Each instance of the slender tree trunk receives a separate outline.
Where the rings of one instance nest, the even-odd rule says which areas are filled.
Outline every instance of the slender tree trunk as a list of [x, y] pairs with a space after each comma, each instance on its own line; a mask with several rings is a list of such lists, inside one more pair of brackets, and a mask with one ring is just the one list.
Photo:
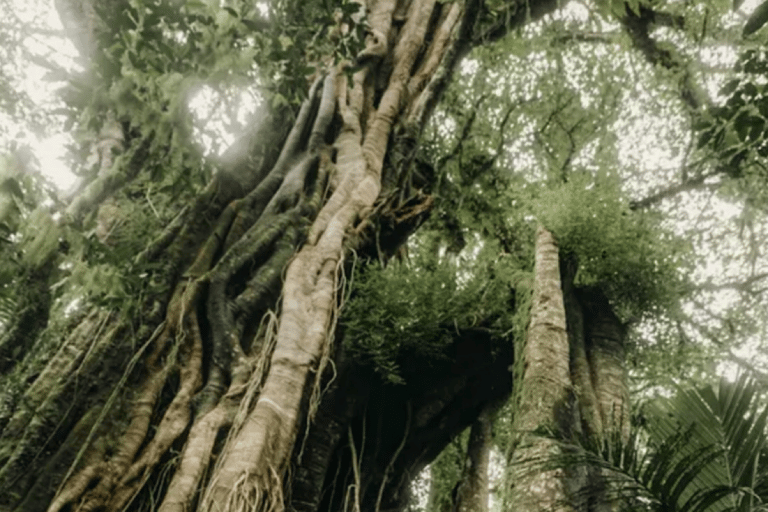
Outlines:
[[492, 445], [492, 426], [493, 420], [491, 412], [486, 407], [480, 414], [471, 427], [464, 467], [459, 485], [454, 508], [455, 512], [487, 512], [489, 496], [488, 479], [490, 453]]

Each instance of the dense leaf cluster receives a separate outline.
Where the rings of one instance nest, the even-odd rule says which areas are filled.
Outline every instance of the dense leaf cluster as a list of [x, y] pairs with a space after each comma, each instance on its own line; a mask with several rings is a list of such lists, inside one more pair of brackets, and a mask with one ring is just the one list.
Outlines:
[[631, 211], [621, 196], [618, 182], [610, 176], [596, 179], [589, 175], [575, 174], [569, 182], [542, 192], [537, 209], [537, 218], [556, 236], [564, 256], [570, 255], [576, 258], [578, 264], [575, 285], [599, 286], [611, 301], [623, 321], [635, 320], [653, 310], [673, 307], [685, 290], [685, 270], [687, 266], [683, 243], [669, 232], [663, 229], [652, 214]]
[[513, 327], [512, 307], [516, 285], [529, 278], [529, 274], [514, 265], [510, 258], [498, 257], [499, 250], [496, 244], [489, 244], [473, 254], [455, 257], [445, 257], [422, 248], [413, 259], [401, 262], [395, 261], [384, 267], [377, 263], [369, 264], [354, 274], [354, 294], [345, 306], [342, 321], [345, 327], [345, 347], [358, 358], [371, 364], [382, 377], [394, 383], [404, 383], [400, 368], [403, 358], [418, 358], [428, 364], [431, 358], [439, 358], [442, 352], [463, 329], [478, 327], [491, 329], [501, 337]]
[[768, 154], [768, 89], [763, 80], [768, 69], [768, 58], [765, 50], [761, 48], [748, 50], [741, 54], [735, 67], [735, 76], [721, 88], [720, 93], [725, 99], [724, 104], [712, 108], [709, 114], [696, 124], [695, 128], [700, 131], [698, 138], [698, 147], [712, 149], [728, 167], [725, 172], [734, 177], [741, 177], [753, 158], [765, 158]]

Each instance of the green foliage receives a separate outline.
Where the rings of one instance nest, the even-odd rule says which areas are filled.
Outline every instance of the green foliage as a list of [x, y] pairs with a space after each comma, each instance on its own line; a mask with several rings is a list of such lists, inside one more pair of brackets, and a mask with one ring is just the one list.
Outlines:
[[768, 410], [764, 402], [765, 389], [744, 374], [734, 383], [722, 378], [717, 386], [709, 385], [699, 388], [680, 388], [672, 398], [657, 398], [644, 407], [641, 418], [645, 427], [634, 430], [627, 441], [617, 437], [590, 449], [591, 454], [582, 452], [564, 463], [572, 464], [585, 455], [581, 460], [602, 467], [613, 484], [611, 493], [624, 500], [627, 506], [644, 504], [645, 509], [668, 512], [712, 512], [724, 510], [750, 511], [763, 509], [768, 495], [768, 474], [764, 459]]
[[570, 182], [548, 189], [542, 193], [535, 209], [537, 218], [557, 237], [563, 256], [572, 255], [579, 261], [575, 284], [586, 286], [600, 286], [613, 304], [619, 317], [625, 321], [638, 318], [656, 308], [671, 308], [685, 291], [683, 245], [669, 232], [661, 228], [657, 220], [650, 214], [631, 211], [622, 198], [617, 180], [611, 177], [595, 179], [589, 174], [574, 174]]
[[768, 22], [768, 1], [763, 1], [754, 11], [747, 21], [743, 29], [743, 36], [748, 36], [756, 32]]
[[725, 83], [719, 92], [725, 99], [722, 104], [714, 107], [695, 124], [694, 128], [698, 133], [697, 145], [701, 149], [708, 149], [718, 160], [721, 171], [732, 177], [739, 178], [754, 172], [764, 180], [766, 175], [764, 158], [768, 157], [768, 87], [765, 83], [765, 76], [768, 71], [768, 53], [762, 48], [749, 48], [739, 55], [732, 78]]
[[717, 386], [707, 386], [697, 389], [681, 388], [673, 398], [655, 400], [646, 409], [652, 441], [664, 440], [675, 432], [691, 430], [692, 434], [674, 455], [676, 461], [683, 461], [697, 451], [710, 451], [712, 460], [688, 469], [691, 476], [686, 490], [679, 493], [679, 498], [698, 500], [704, 510], [713, 506], [721, 510], [723, 503], [740, 510], [752, 510], [757, 503], [766, 500], [766, 468], [760, 468], [761, 457], [766, 447], [766, 427], [768, 423], [768, 409], [764, 401], [764, 389], [745, 373], [735, 383], [722, 378]]
[[30, 162], [25, 160], [27, 152], [22, 149], [11, 156], [0, 155], [0, 333], [19, 313], [16, 309], [24, 300], [24, 296], [27, 291], [24, 281], [25, 274], [29, 272], [33, 273], [49, 260], [58, 244], [54, 223], [44, 207], [37, 207], [41, 201], [43, 185], [28, 169]]
[[58, 247], [58, 229], [54, 221], [48, 213], [42, 208], [38, 208], [31, 215], [25, 226], [24, 240], [22, 244], [23, 256], [22, 262], [30, 267], [34, 268], [40, 266], [43, 262], [47, 260]]
[[355, 274], [352, 298], [345, 306], [342, 322], [346, 329], [345, 340], [346, 348], [356, 357], [371, 364], [382, 377], [393, 383], [404, 383], [399, 368], [403, 357], [437, 358], [460, 330], [475, 327], [485, 327], [502, 334], [512, 327], [512, 316], [510, 310], [515, 283], [525, 278], [527, 274], [515, 266], [510, 258], [498, 257], [499, 249], [496, 244], [488, 244], [476, 250], [477, 254], [455, 257], [439, 257], [436, 251], [430, 251], [423, 247], [412, 261], [394, 262], [384, 267], [377, 263], [369, 264]]

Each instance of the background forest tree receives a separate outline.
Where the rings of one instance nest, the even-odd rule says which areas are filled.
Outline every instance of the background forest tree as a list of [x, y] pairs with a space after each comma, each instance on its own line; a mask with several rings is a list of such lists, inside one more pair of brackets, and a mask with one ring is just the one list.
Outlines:
[[[765, 96], [765, 4], [673, 1], [528, 2], [474, 1], [211, 2], [60, 0], [55, 5], [63, 30], [51, 27], [46, 4], [3, 2], [2, 36], [0, 202], [0, 506], [4, 510], [404, 510], [483, 510], [488, 500], [486, 473], [506, 469], [493, 483], [494, 506], [591, 510], [610, 507], [615, 486], [604, 464], [522, 465], [572, 443], [651, 447], [690, 425], [652, 420], [705, 403], [700, 423], [753, 418], [751, 452], [738, 452], [758, 469], [765, 423], [754, 382], [738, 408], [717, 412], [731, 387], [707, 388], [714, 376], [740, 368], [764, 383], [766, 174], [768, 100]], [[68, 134], [68, 164], [78, 185], [67, 193], [55, 187], [35, 142], [58, 133]], [[632, 506], [673, 505], [648, 499], [668, 481], [645, 475], [624, 499]], [[699, 387], [670, 405], [650, 398], [676, 382]], [[632, 407], [647, 400], [644, 435], [628, 432]], [[754, 497], [765, 497], [760, 478], [744, 473], [739, 489], [754, 488]], [[33, 80], [44, 76], [57, 96], [43, 100]], [[706, 471], [713, 460], [703, 446], [697, 464]], [[535, 479], [560, 483], [542, 495]]]

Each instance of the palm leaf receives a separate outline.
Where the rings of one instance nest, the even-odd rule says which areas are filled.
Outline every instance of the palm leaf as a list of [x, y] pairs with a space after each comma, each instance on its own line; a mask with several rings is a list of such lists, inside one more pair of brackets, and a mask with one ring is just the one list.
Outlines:
[[[651, 407], [651, 418], [649, 430], [651, 439], [663, 439], [676, 429], [691, 429], [692, 437], [673, 456], [680, 458], [708, 446], [720, 450], [720, 456], [713, 458], [698, 468], [698, 474], [680, 495], [680, 499], [686, 502], [696, 497], [696, 503], [707, 504], [706, 510], [722, 510], [734, 507], [738, 501], [751, 501], [754, 497], [752, 492], [738, 492], [739, 489], [755, 489], [757, 482], [756, 470], [760, 454], [765, 445], [765, 433], [768, 416], [768, 409], [760, 406], [760, 388], [746, 373], [733, 383], [722, 378], [717, 387], [710, 386], [699, 389], [681, 389], [673, 398], [658, 400]], [[729, 499], [708, 500], [703, 497], [707, 490], [732, 489]]]
[[8, 290], [0, 289], [0, 334], [1, 336], [8, 324], [10, 324], [13, 316], [16, 312], [16, 300], [6, 291]]
[[759, 5], [749, 17], [743, 29], [742, 34], [744, 36], [750, 35], [760, 29], [768, 20], [768, 1], [765, 1]]
[[[656, 399], [644, 407], [645, 428], [634, 428], [628, 440], [623, 440], [618, 434], [600, 444], [583, 440], [577, 449], [571, 447], [568, 462], [561, 458], [560, 465], [585, 464], [599, 469], [608, 484], [611, 496], [606, 495], [605, 485], [582, 490], [586, 493], [599, 491], [606, 499], [643, 497], [654, 509], [669, 512], [691, 512], [752, 511], [768, 497], [768, 472], [760, 472], [760, 454], [766, 451], [765, 434], [768, 421], [768, 408], [762, 405], [760, 386], [746, 374], [733, 382], [723, 379], [716, 385], [698, 389], [680, 388], [673, 397]], [[580, 452], [580, 461], [575, 455]]]

